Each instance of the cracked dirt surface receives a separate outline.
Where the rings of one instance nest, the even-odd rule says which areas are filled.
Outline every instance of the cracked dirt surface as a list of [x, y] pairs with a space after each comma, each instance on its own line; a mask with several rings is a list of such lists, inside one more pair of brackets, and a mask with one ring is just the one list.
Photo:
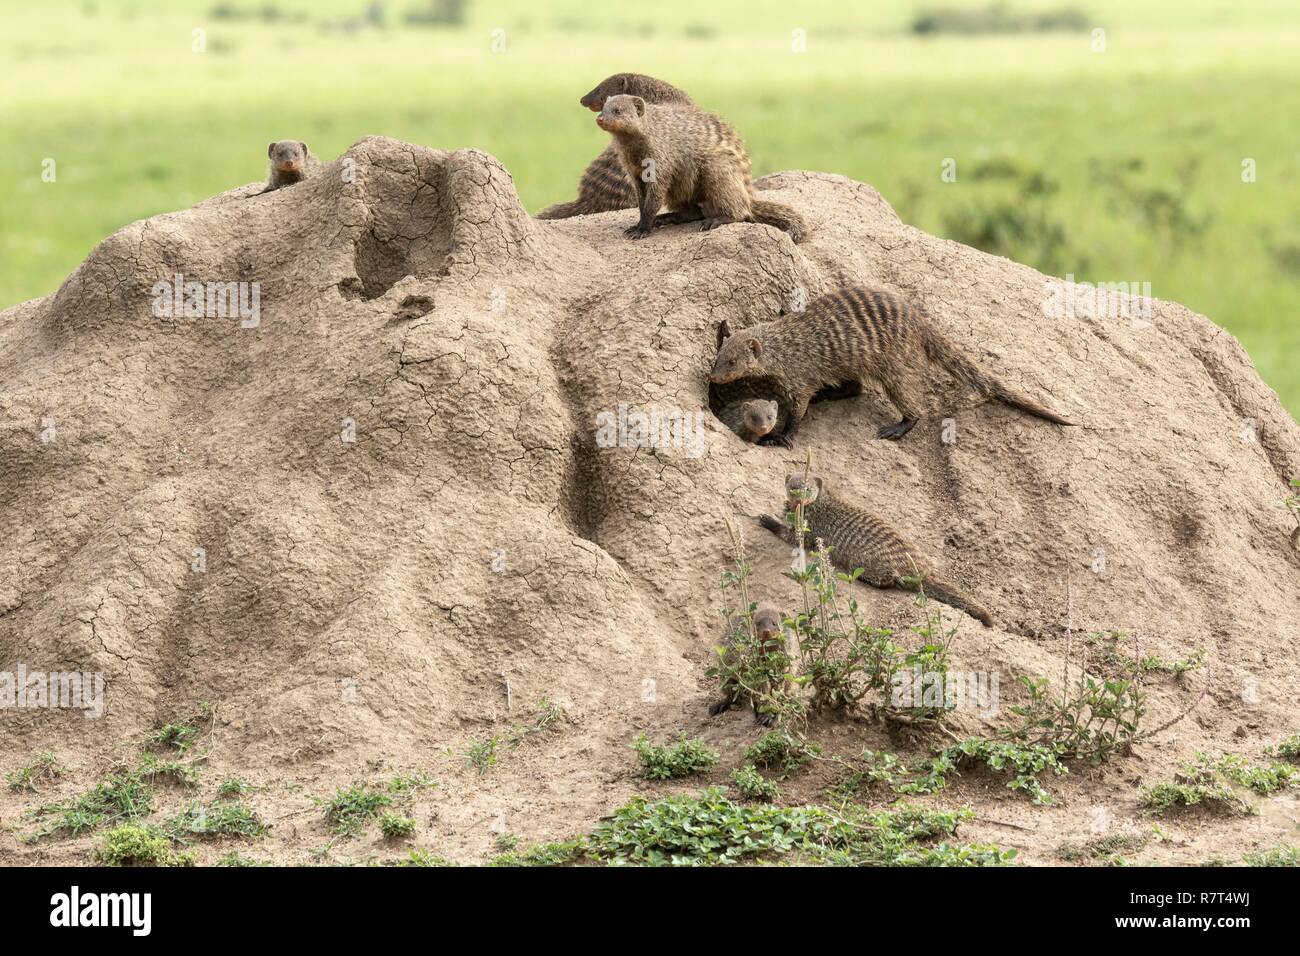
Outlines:
[[[54, 295], [0, 312], [0, 669], [102, 671], [109, 711], [100, 721], [48, 710], [0, 711], [0, 771], [53, 748], [73, 771], [55, 792], [78, 793], [148, 730], [206, 700], [218, 703], [206, 777], [240, 774], [267, 786], [254, 800], [276, 827], [256, 854], [299, 863], [328, 839], [309, 799], [384, 768], [431, 769], [443, 784], [422, 802], [418, 844], [459, 860], [482, 859], [498, 820], [528, 841], [582, 832], [635, 792], [664, 790], [637, 780], [628, 741], [636, 731], [698, 733], [723, 750], [725, 770], [757, 732], [744, 713], [704, 717], [730, 517], [746, 532], [759, 591], [789, 606], [796, 587], [780, 575], [789, 557], [752, 519], [780, 507], [782, 479], [810, 448], [820, 475], [891, 520], [994, 612], [994, 630], [960, 618], [954, 666], [998, 673], [1011, 704], [1016, 674], [1060, 675], [1071, 577], [1074, 630], [1138, 630], [1144, 651], [1173, 661], [1206, 650], [1212, 686], [1193, 715], [1116, 766], [1060, 784], [1055, 808], [1032, 811], [995, 781], [963, 781], [942, 799], [975, 804], [985, 821], [962, 835], [1021, 847], [1025, 860], [1047, 863], [1062, 834], [1085, 833], [1098, 803], [1136, 821], [1134, 782], [1156, 778], [1197, 748], [1250, 754], [1300, 728], [1294, 697], [1300, 566], [1278, 498], [1300, 469], [1300, 432], [1230, 334], [1181, 306], [1157, 301], [1148, 325], [1107, 318], [1043, 319], [1044, 277], [1031, 269], [909, 228], [871, 187], [832, 175], [790, 171], [758, 183], [806, 213], [816, 232], [801, 246], [767, 226], [669, 227], [638, 243], [622, 238], [631, 211], [546, 223], [528, 218], [502, 165], [479, 150], [447, 152], [371, 137], [306, 183], [262, 196], [252, 184], [182, 211], [132, 224], [105, 240]], [[719, 321], [738, 328], [776, 314], [799, 288], [811, 298], [849, 282], [885, 286], [920, 299], [947, 334], [1013, 387], [1043, 399], [1081, 426], [1062, 430], [956, 391], [937, 375], [927, 417], [899, 444], [873, 440], [891, 411], [877, 394], [814, 406], [794, 451], [745, 446], [708, 413], [707, 377]], [[248, 330], [229, 318], [159, 319], [150, 312], [153, 283], [181, 273], [190, 281], [260, 282], [261, 324]], [[644, 411], [706, 412], [694, 448], [598, 448], [595, 417], [625, 404]], [[542, 696], [569, 712], [563, 731], [523, 745], [482, 778], [444, 752], [519, 722]], [[22, 845], [22, 813], [37, 797], [1, 795], [0, 863], [84, 860], [91, 838]], [[1233, 828], [1226, 848], [1268, 844], [1300, 816], [1283, 797], [1259, 820]], [[1151, 685], [1150, 723], [1162, 723], [1195, 700], [1203, 675]], [[856, 589], [866, 614], [903, 629], [917, 617], [906, 594]], [[876, 726], [835, 721], [825, 732], [848, 751], [883, 744]], [[1193, 862], [1218, 839], [1192, 821], [1170, 858]], [[362, 839], [335, 848], [335, 859], [393, 855], [393, 848]], [[940, 441], [943, 416], [956, 417], [957, 442]]]

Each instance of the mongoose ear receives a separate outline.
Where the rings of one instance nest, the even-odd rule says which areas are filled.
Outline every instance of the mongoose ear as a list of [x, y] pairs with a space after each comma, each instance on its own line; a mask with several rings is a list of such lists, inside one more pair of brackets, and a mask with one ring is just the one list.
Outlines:
[[275, 142], [271, 142], [268, 146], [267, 155], [268, 153], [268, 158], [272, 158], [275, 146]]
[[763, 347], [757, 338], [751, 338], [749, 342], [750, 350], [755, 357], [761, 356]]
[[298, 144], [303, 152], [304, 158], [308, 152], [307, 144], [300, 141]]
[[644, 116], [646, 109], [646, 105], [644, 99], [640, 97], [634, 97], [633, 100], [638, 116]]
[[725, 339], [731, 335], [727, 321], [724, 319], [719, 324], [717, 332], [717, 348], [719, 351], [722, 347]]
[[823, 490], [823, 480], [819, 477], [813, 477], [813, 481], [815, 484], [817, 491], [817, 495], [819, 498]]

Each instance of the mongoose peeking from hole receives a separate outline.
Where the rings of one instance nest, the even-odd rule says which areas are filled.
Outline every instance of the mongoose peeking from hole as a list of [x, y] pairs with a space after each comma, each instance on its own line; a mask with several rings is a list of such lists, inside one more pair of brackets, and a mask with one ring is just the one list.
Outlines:
[[[760, 651], [764, 656], [781, 654], [792, 660], [792, 650], [787, 643], [782, 625], [782, 613], [776, 605], [768, 600], [757, 603], [753, 618], [753, 627]], [[748, 695], [734, 683], [724, 682], [722, 689], [723, 695], [711, 705], [708, 712], [710, 716], [716, 716], [741, 703]], [[771, 726], [775, 719], [775, 714], [759, 711], [756, 702], [751, 699], [756, 721], [763, 726]]]
[[703, 220], [703, 230], [734, 222], [757, 222], [781, 228], [797, 243], [807, 237], [810, 228], [798, 211], [782, 204], [755, 198], [751, 183], [749, 158], [735, 130], [717, 116], [685, 104], [652, 104], [641, 97], [622, 94], [607, 97], [596, 123], [611, 134], [625, 171], [637, 190], [640, 219], [625, 232], [632, 239], [647, 237], [655, 227]]
[[[928, 597], [970, 614], [986, 626], [992, 626], [992, 616], [987, 609], [937, 576], [919, 548], [877, 517], [832, 495], [820, 477], [791, 474], [786, 479], [787, 511], [794, 512], [802, 500], [804, 522], [808, 528], [805, 547], [810, 552], [819, 539], [829, 551], [832, 563], [847, 574], [862, 568], [861, 580], [881, 589], [896, 588], [911, 591], [923, 590]], [[788, 523], [770, 515], [759, 517], [759, 524], [794, 547], [800, 547], [799, 537]]]
[[[578, 187], [578, 198], [574, 201], [548, 206], [535, 216], [539, 219], [556, 219], [635, 207], [638, 202], [637, 190], [625, 172], [617, 152], [612, 144], [606, 147], [584, 172]], [[608, 77], [581, 98], [580, 103], [583, 107], [598, 113], [602, 111], [607, 97], [619, 94], [636, 95], [650, 103], [677, 103], [693, 105], [689, 95], [670, 84], [646, 75], [631, 73], [620, 73]]]
[[984, 396], [1059, 425], [1072, 424], [1053, 411], [1013, 391], [970, 361], [932, 325], [924, 310], [904, 298], [884, 290], [852, 287], [822, 296], [810, 304], [807, 310], [751, 326], [726, 338], [718, 354], [709, 380], [716, 385], [753, 377], [775, 382], [786, 426], [764, 437], [760, 443], [793, 446], [793, 437], [815, 395], [840, 397], [844, 390], [871, 380], [879, 384], [903, 417], [899, 422], [879, 428], [878, 438], [899, 439], [908, 432], [921, 416], [921, 397], [930, 363], [937, 364]]
[[270, 165], [267, 188], [263, 192], [272, 191], [304, 180], [315, 174], [319, 167], [319, 162], [302, 141], [278, 141], [270, 143], [268, 150]]
[[753, 444], [769, 433], [776, 427], [778, 420], [778, 404], [775, 400], [756, 398], [732, 403], [725, 406], [719, 415], [720, 420], [744, 441]]

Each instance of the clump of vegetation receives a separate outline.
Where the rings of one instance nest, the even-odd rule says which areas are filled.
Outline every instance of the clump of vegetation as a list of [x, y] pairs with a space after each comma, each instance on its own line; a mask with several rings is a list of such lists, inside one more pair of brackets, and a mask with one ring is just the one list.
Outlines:
[[146, 752], [141, 755], [137, 771], [142, 777], [152, 783], [164, 779], [186, 786], [193, 787], [198, 785], [200, 781], [198, 765], [206, 760], [206, 756], [200, 753], [190, 760], [170, 759], [162, 759], [152, 753]]
[[217, 797], [222, 798], [238, 798], [253, 792], [259, 788], [240, 777], [232, 777], [221, 781], [217, 788]]
[[1300, 848], [1289, 846], [1281, 846], [1273, 849], [1252, 852], [1245, 855], [1243, 859], [1246, 864], [1253, 867], [1300, 867]]
[[393, 803], [393, 798], [389, 793], [371, 788], [362, 782], [339, 790], [327, 801], [315, 801], [325, 807], [325, 820], [334, 832], [344, 836], [357, 836], [363, 831], [367, 823], [376, 818]]
[[563, 708], [542, 697], [536, 706], [531, 723], [513, 725], [507, 733], [490, 735], [481, 739], [473, 737], [459, 756], [481, 775], [486, 774], [498, 761], [503, 743], [512, 752], [533, 736], [555, 731], [566, 716]]
[[68, 801], [46, 805], [33, 811], [32, 816], [37, 819], [45, 819], [44, 825], [28, 838], [32, 841], [58, 833], [75, 836], [85, 831], [108, 825], [133, 822], [147, 816], [152, 810], [153, 791], [142, 779], [138, 770], [130, 769], [111, 774], [89, 791]]
[[820, 746], [798, 738], [782, 730], [774, 730], [766, 733], [743, 752], [744, 759], [752, 764], [768, 769], [780, 769], [788, 773], [797, 769], [819, 754]]
[[1157, 815], [1199, 806], [1212, 812], [1234, 815], [1248, 815], [1256, 812], [1252, 804], [1242, 797], [1239, 791], [1244, 789], [1261, 795], [1269, 795], [1282, 789], [1300, 786], [1300, 770], [1286, 764], [1253, 765], [1238, 755], [1223, 754], [1216, 759], [1198, 752], [1194, 760], [1187, 762], [1173, 779], [1142, 788], [1139, 795], [1140, 804]]
[[443, 857], [436, 855], [425, 849], [415, 848], [410, 851], [407, 857], [400, 861], [397, 865], [405, 867], [453, 867], [459, 865]]
[[134, 823], [125, 823], [117, 826], [105, 833], [95, 853], [99, 862], [107, 866], [143, 865], [148, 866], [192, 866], [195, 861], [195, 854], [191, 851], [177, 853], [165, 833], [156, 827]]
[[383, 814], [378, 821], [381, 832], [386, 839], [392, 840], [407, 839], [414, 834], [416, 825], [413, 819], [402, 814], [390, 811]]
[[1015, 852], [982, 845], [926, 844], [936, 838], [952, 836], [966, 815], [905, 808], [873, 813], [857, 807], [843, 813], [819, 806], [782, 808], [734, 803], [717, 787], [695, 796], [677, 795], [653, 801], [638, 796], [590, 834], [587, 853], [598, 861], [647, 865], [718, 865], [782, 855], [834, 865], [1003, 865], [1013, 860]]
[[200, 702], [198, 714], [168, 723], [148, 735], [145, 740], [146, 748], [158, 750], [174, 750], [180, 753], [186, 753], [198, 744], [201, 734], [200, 726], [205, 724], [210, 726], [215, 716], [215, 709], [207, 702]]
[[38, 785], [54, 779], [66, 773], [66, 768], [59, 764], [54, 753], [50, 751], [37, 752], [27, 765], [5, 775], [5, 780], [11, 792], [38, 792]]
[[271, 867], [271, 861], [247, 856], [238, 851], [234, 850], [219, 858], [214, 865], [221, 867]]
[[562, 866], [580, 860], [586, 851], [586, 839], [578, 838], [573, 840], [535, 844], [520, 851], [513, 847], [490, 861], [489, 866], [500, 867], [526, 866], [533, 867]]
[[730, 776], [739, 791], [746, 799], [771, 802], [778, 796], [778, 788], [776, 783], [765, 779], [752, 764], [734, 769]]
[[194, 800], [182, 811], [172, 816], [168, 822], [168, 831], [178, 840], [196, 839], [240, 838], [251, 839], [262, 836], [269, 828], [251, 807], [240, 803], [219, 803], [205, 804]]
[[1080, 845], [1064, 845], [1058, 848], [1057, 857], [1063, 861], [1075, 863], [1099, 863], [1106, 866], [1127, 866], [1128, 862], [1123, 855], [1127, 853], [1135, 853], [1143, 848], [1149, 841], [1149, 836], [1141, 833], [1115, 833], [1093, 839]]
[[1275, 746], [1265, 747], [1265, 755], [1271, 758], [1277, 758], [1295, 763], [1300, 763], [1300, 734], [1295, 734], [1285, 739]]
[[700, 741], [687, 739], [684, 732], [673, 745], [661, 746], [652, 744], [644, 734], [640, 734], [633, 742], [633, 746], [643, 766], [643, 776], [650, 780], [675, 779], [708, 772], [717, 764], [719, 754]]

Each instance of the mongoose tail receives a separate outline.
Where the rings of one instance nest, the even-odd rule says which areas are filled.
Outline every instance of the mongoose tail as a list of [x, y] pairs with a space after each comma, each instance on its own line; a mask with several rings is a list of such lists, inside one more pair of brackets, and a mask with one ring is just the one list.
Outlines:
[[752, 215], [756, 222], [776, 227], [789, 234], [793, 242], [800, 243], [809, 236], [811, 230], [807, 222], [799, 212], [787, 205], [767, 200], [752, 199]]
[[560, 219], [630, 208], [637, 205], [638, 198], [636, 190], [627, 178], [618, 154], [612, 147], [607, 147], [585, 170], [579, 184], [579, 194], [576, 200], [550, 205], [535, 215], [536, 219]]
[[[928, 597], [964, 612], [977, 619], [986, 627], [991, 627], [993, 622], [991, 613], [979, 603], [940, 581], [931, 579], [921, 581], [921, 586], [924, 592]], [[909, 586], [909, 591], [917, 588]]]
[[941, 334], [932, 328], [925, 327], [923, 338], [923, 347], [928, 357], [962, 380], [980, 394], [1037, 417], [1064, 426], [1073, 426], [1071, 422], [1049, 409], [1009, 389], [996, 379], [975, 365]]

